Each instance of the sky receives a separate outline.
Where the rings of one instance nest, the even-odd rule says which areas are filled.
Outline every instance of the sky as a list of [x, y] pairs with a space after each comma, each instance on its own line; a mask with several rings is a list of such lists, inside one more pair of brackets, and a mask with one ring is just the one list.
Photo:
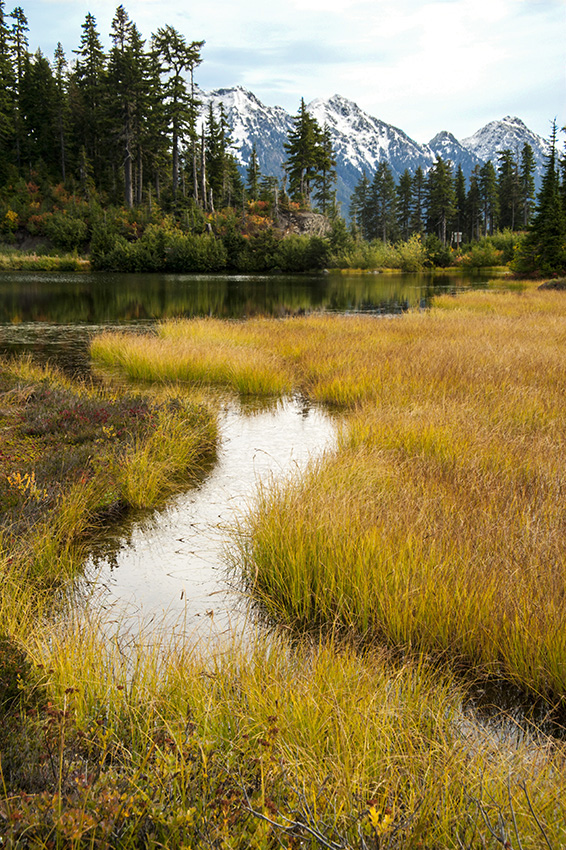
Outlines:
[[[123, 5], [145, 39], [168, 23], [190, 40], [206, 40], [195, 81], [205, 90], [242, 84], [268, 106], [279, 105], [296, 115], [302, 97], [307, 101], [337, 93], [357, 103], [366, 112], [401, 129], [418, 142], [428, 142], [439, 130], [448, 130], [461, 140], [491, 121], [510, 115], [520, 117], [530, 129], [547, 139], [554, 118], [562, 128], [566, 123], [566, 0], [277, 0], [207, 0], [191, 3], [181, 0], [124, 0]], [[108, 35], [118, 0], [18, 0], [28, 18], [30, 51], [40, 50], [50, 59], [59, 40], [69, 60], [79, 43], [86, 13], [94, 14], [103, 44], [109, 46]]]

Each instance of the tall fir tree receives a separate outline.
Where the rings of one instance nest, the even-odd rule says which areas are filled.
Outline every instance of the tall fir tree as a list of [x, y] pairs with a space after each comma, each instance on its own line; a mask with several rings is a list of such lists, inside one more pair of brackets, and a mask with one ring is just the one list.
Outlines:
[[420, 165], [416, 170], [413, 176], [411, 190], [412, 195], [411, 202], [411, 215], [410, 224], [411, 232], [419, 234], [423, 233], [425, 229], [425, 194], [426, 182], [424, 173]]
[[550, 151], [546, 158], [545, 168], [541, 188], [537, 200], [537, 205], [530, 228], [519, 249], [519, 255], [515, 261], [518, 270], [524, 272], [539, 272], [547, 275], [555, 273], [566, 274], [566, 217], [562, 203], [558, 163], [556, 122], [554, 121], [550, 141]]
[[350, 197], [349, 213], [355, 230], [363, 239], [369, 240], [370, 236], [368, 223], [367, 212], [369, 208], [369, 200], [371, 189], [371, 183], [365, 171], [364, 170]]
[[370, 198], [372, 213], [370, 220], [370, 230], [373, 238], [379, 238], [385, 243], [396, 236], [397, 224], [397, 200], [395, 182], [391, 169], [387, 162], [379, 162], [371, 185]]
[[520, 198], [519, 177], [517, 163], [511, 149], [505, 149], [498, 152], [498, 167], [497, 178], [498, 186], [499, 220], [498, 224], [501, 229], [508, 228], [515, 231]]
[[0, 0], [0, 177], [5, 178], [8, 170], [13, 161], [13, 143], [15, 126], [16, 92], [16, 82], [10, 46], [10, 31], [6, 21], [4, 0]]
[[397, 189], [397, 202], [398, 224], [401, 237], [407, 241], [411, 232], [411, 216], [412, 194], [412, 187], [413, 183], [411, 175], [407, 168], [400, 177]]
[[289, 182], [289, 196], [310, 208], [312, 188], [320, 167], [320, 148], [322, 141], [322, 131], [315, 118], [309, 114], [304, 99], [301, 99], [301, 105], [298, 113], [293, 120], [293, 127], [289, 133], [287, 142], [283, 145], [287, 156], [285, 163], [285, 167]]
[[261, 176], [258, 157], [255, 143], [254, 143], [251, 151], [246, 173], [246, 187], [249, 198], [254, 201], [259, 199]]
[[194, 41], [188, 44], [184, 36], [168, 25], [159, 29], [153, 36], [153, 47], [162, 64], [162, 70], [166, 77], [163, 94], [166, 106], [166, 114], [171, 136], [172, 167], [171, 182], [173, 200], [176, 200], [179, 184], [179, 154], [181, 141], [186, 131], [194, 144], [197, 134], [195, 93], [187, 84], [185, 74], [189, 73], [192, 77], [194, 70], [202, 62], [201, 53], [204, 41]]
[[534, 175], [536, 168], [534, 153], [531, 144], [525, 143], [522, 149], [519, 170], [519, 199], [522, 221], [522, 225], [525, 229], [530, 223], [535, 199], [535, 182]]
[[484, 165], [480, 167], [479, 176], [479, 186], [483, 217], [484, 236], [492, 235], [497, 227], [499, 210], [497, 178], [495, 169], [490, 159]]
[[88, 170], [92, 172], [94, 180], [99, 183], [106, 168], [107, 135], [103, 113], [106, 90], [106, 59], [98, 31], [95, 17], [88, 12], [82, 27], [82, 33], [79, 48], [74, 51], [76, 58], [74, 70], [71, 76], [69, 97], [75, 157], [79, 171], [84, 170], [84, 163], [88, 161]]
[[427, 175], [426, 186], [426, 199], [428, 228], [429, 232], [435, 232], [442, 244], [446, 246], [448, 224], [453, 218], [455, 211], [455, 194], [451, 163], [439, 156]]

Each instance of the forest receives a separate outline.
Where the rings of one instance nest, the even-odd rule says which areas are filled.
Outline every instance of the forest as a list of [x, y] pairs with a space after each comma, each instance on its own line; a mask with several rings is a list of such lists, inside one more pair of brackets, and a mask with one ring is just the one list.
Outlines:
[[[428, 172], [405, 170], [397, 183], [387, 162], [380, 163], [373, 177], [362, 173], [345, 212], [336, 203], [336, 164], [330, 131], [309, 114], [303, 99], [286, 144], [283, 177], [262, 173], [254, 146], [246, 170], [240, 169], [223, 106], [199, 120], [201, 103], [195, 75], [202, 61], [203, 40], [190, 40], [168, 24], [145, 40], [123, 6], [118, 6], [110, 27], [110, 49], [106, 52], [94, 15], [86, 14], [78, 46], [69, 60], [60, 42], [52, 59], [29, 51], [27, 18], [21, 6], [8, 13], [0, 0], [0, 232], [4, 253], [32, 252], [36, 255], [61, 252], [87, 256], [93, 269], [189, 271], [299, 271], [328, 267], [390, 267], [413, 271], [435, 265], [493, 266], [512, 262], [520, 273], [563, 271], [566, 193], [566, 158], [559, 153], [555, 127], [542, 190], [535, 201], [535, 162], [532, 148], [526, 143], [521, 151], [500, 150], [497, 161], [477, 166], [467, 181], [461, 167], [439, 157]], [[280, 213], [300, 210], [319, 212], [329, 220], [322, 236], [287, 235]], [[548, 245], [540, 246], [541, 228]], [[50, 268], [47, 259], [38, 266]]]

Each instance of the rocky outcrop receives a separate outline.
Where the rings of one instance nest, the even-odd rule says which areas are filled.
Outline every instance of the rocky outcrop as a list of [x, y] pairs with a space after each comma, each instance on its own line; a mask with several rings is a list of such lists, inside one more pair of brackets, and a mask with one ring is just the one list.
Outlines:
[[317, 236], [327, 236], [331, 229], [331, 225], [327, 217], [321, 214], [307, 211], [280, 210], [274, 220], [276, 225], [285, 235], [292, 233], [300, 235]]

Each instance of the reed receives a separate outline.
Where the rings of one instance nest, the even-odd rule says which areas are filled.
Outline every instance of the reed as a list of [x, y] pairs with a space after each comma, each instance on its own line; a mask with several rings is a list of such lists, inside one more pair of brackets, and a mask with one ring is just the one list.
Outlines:
[[[527, 739], [513, 744], [491, 736], [461, 709], [462, 692], [449, 673], [417, 661], [394, 662], [380, 650], [357, 653], [343, 645], [324, 642], [290, 648], [286, 641], [259, 637], [242, 645], [237, 638], [211, 650], [214, 640], [198, 644], [189, 639], [142, 632], [136, 641], [124, 633], [109, 640], [104, 622], [77, 614], [58, 625], [46, 626], [25, 641], [31, 664], [25, 688], [36, 706], [9, 721], [10, 746], [4, 739], [3, 771], [19, 781], [19, 788], [1, 802], [7, 815], [3, 835], [15, 846], [47, 847], [52, 841], [64, 846], [215, 846], [227, 848], [286, 846], [325, 847], [432, 847], [493, 846], [505, 842], [533, 850], [546, 842], [558, 848], [565, 839], [566, 774], [563, 747]], [[42, 793], [31, 794], [30, 783]]]

